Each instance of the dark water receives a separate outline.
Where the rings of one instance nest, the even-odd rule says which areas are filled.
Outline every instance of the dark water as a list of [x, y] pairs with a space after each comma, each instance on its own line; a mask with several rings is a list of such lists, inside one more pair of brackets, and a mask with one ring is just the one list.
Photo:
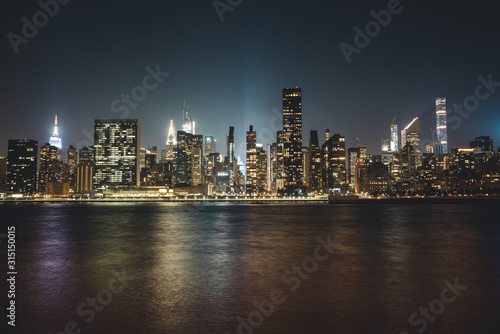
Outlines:
[[[8, 224], [16, 227], [17, 262], [16, 303], [16, 327], [8, 330], [14, 333], [72, 333], [71, 326], [78, 326], [73, 333], [171, 333], [420, 333], [500, 333], [500, 230], [499, 209], [493, 205], [377, 205], [344, 206], [283, 204], [279, 205], [195, 204], [101, 204], [94, 204], [0, 204], [1, 233], [5, 235]], [[429, 310], [427, 316], [415, 314], [413, 327], [409, 322], [410, 316], [421, 308], [429, 308], [429, 303], [435, 313]], [[330, 238], [335, 247], [331, 254], [319, 244], [318, 237], [325, 242]], [[6, 273], [6, 238], [2, 236], [2, 270]], [[2, 310], [6, 307], [6, 281], [2, 280]], [[460, 287], [453, 293], [444, 281], [453, 286], [455, 278]], [[115, 279], [124, 273], [129, 278], [121, 282]], [[97, 297], [94, 308], [88, 303]], [[2, 328], [7, 321], [4, 310]]]

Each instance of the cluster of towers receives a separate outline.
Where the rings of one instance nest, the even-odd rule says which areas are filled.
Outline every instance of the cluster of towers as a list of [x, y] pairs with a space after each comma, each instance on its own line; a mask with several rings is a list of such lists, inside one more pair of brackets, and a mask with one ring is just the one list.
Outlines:
[[276, 141], [265, 146], [258, 142], [258, 133], [251, 124], [246, 132], [246, 156], [243, 163], [235, 158], [235, 127], [230, 125], [226, 145], [227, 149], [225, 157], [216, 151], [216, 138], [195, 133], [195, 125], [185, 101], [182, 110], [182, 130], [176, 130], [173, 118], [169, 123], [165, 148], [158, 153], [157, 147], [140, 148], [141, 125], [138, 119], [95, 119], [94, 124], [94, 145], [79, 149], [69, 146], [65, 163], [62, 158], [62, 142], [58, 129], [58, 119], [55, 115], [54, 130], [48, 142], [38, 149], [38, 142], [29, 139], [9, 140], [9, 154], [7, 158], [0, 158], [0, 192], [12, 195], [67, 196], [119, 194], [131, 195], [192, 194], [210, 194], [268, 196], [302, 194], [355, 193], [400, 195], [401, 194], [475, 192], [500, 190], [500, 165], [490, 137], [479, 137], [471, 143], [471, 149], [460, 148], [449, 152], [447, 138], [446, 97], [436, 98], [436, 128], [432, 143], [426, 144], [425, 153], [421, 153], [420, 121], [417, 116], [399, 132], [394, 119], [390, 125], [390, 138], [382, 140], [381, 155], [369, 155], [365, 146], [359, 145], [346, 149], [346, 138], [338, 133], [331, 134], [330, 128], [325, 128], [324, 142], [320, 143], [317, 129], [310, 131], [308, 145], [304, 145], [302, 139], [302, 89], [297, 87], [282, 89], [282, 128], [276, 131]]

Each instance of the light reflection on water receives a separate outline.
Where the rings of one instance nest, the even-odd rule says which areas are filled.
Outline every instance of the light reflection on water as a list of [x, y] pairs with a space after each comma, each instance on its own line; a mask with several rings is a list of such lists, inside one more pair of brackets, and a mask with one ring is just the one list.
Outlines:
[[[269, 299], [273, 289], [280, 289], [286, 297], [285, 303], [276, 306], [274, 312], [254, 333], [381, 333], [418, 332], [408, 322], [409, 315], [438, 297], [444, 286], [443, 280], [457, 278], [469, 287], [435, 322], [429, 324], [429, 333], [495, 333], [495, 315], [500, 314], [500, 228], [495, 207], [486, 205], [343, 206], [313, 205], [266, 205], [152, 203], [52, 204], [0, 205], [0, 212], [6, 219], [1, 226], [16, 224], [18, 255], [18, 328], [27, 332], [60, 333], [68, 321], [74, 320], [85, 333], [237, 333], [237, 317], [245, 318], [256, 309], [254, 302]], [[112, 270], [121, 271], [123, 267], [135, 277], [89, 325], [75, 311], [79, 304], [108, 286]], [[282, 279], [283, 273], [312, 255], [317, 243], [316, 238], [329, 236], [339, 245], [332, 256], [324, 262], [293, 292]]]

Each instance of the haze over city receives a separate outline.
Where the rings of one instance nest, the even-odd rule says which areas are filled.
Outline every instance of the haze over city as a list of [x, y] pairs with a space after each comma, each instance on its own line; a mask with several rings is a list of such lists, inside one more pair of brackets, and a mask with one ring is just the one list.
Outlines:
[[[371, 11], [379, 12], [388, 8], [388, 2], [303, 3], [286, 1], [243, 1], [231, 11], [224, 12], [222, 21], [212, 2], [204, 1], [122, 3], [117, 1], [83, 3], [74, 1], [60, 6], [59, 11], [26, 43], [19, 44], [17, 54], [7, 37], [2, 44], [2, 67], [0, 155], [7, 155], [7, 139], [32, 138], [42, 143], [48, 142], [52, 130], [54, 113], [59, 115], [61, 136], [65, 147], [87, 141], [95, 119], [116, 118], [124, 114], [111, 107], [114, 101], [143, 83], [148, 67], [170, 73], [167, 77], [128, 113], [127, 117], [141, 119], [141, 147], [164, 146], [170, 117], [181, 128], [183, 103], [186, 98], [199, 134], [214, 136], [218, 141], [217, 151], [225, 152], [225, 140], [229, 126], [235, 126], [236, 155], [244, 159], [245, 132], [251, 123], [257, 131], [257, 141], [266, 144], [276, 140], [268, 134], [277, 131], [281, 123], [281, 88], [300, 86], [303, 92], [303, 142], [307, 143], [310, 130], [318, 130], [321, 139], [325, 126], [346, 137], [347, 147], [355, 146], [356, 138], [373, 154], [379, 154], [381, 139], [389, 137], [389, 126], [394, 117], [401, 130], [415, 117], [420, 117], [422, 142], [432, 141], [430, 128], [435, 128], [435, 97], [447, 96], [449, 113], [469, 96], [474, 95], [480, 76], [499, 83], [498, 59], [499, 51], [494, 41], [499, 24], [487, 2], [428, 3], [401, 1], [399, 10], [360, 53], [351, 55], [351, 63], [347, 62], [339, 45], [343, 42], [355, 46], [356, 26], [364, 31], [366, 23], [375, 20]], [[448, 128], [449, 147], [465, 147], [477, 136], [489, 135], [496, 143], [500, 142], [500, 92], [492, 92], [456, 130]], [[4, 11], [0, 25], [6, 35], [11, 32], [22, 36], [23, 17], [31, 18], [41, 7], [34, 1], [9, 4], [9, 12]]]

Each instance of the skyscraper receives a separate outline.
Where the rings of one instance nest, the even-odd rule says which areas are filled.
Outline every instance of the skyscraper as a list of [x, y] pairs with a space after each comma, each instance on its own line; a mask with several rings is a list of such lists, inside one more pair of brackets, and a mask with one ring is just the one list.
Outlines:
[[417, 168], [421, 165], [421, 158], [420, 139], [419, 118], [415, 117], [401, 132], [401, 139], [403, 147], [408, 141], [412, 145], [415, 156], [415, 162]]
[[322, 145], [322, 158], [323, 186], [329, 190], [335, 192], [345, 192], [347, 187], [346, 180], [346, 160], [345, 137], [335, 133], [329, 140]]
[[399, 137], [398, 128], [397, 124], [393, 123], [395, 122], [395, 117], [392, 123], [391, 122], [390, 131], [391, 136], [390, 141], [390, 151], [394, 152], [398, 152], [399, 150]]
[[211, 136], [205, 136], [204, 151], [204, 159], [207, 160], [208, 160], [208, 155], [216, 152], [216, 141], [215, 137]]
[[67, 152], [67, 160], [69, 176], [70, 188], [71, 192], [74, 192], [76, 189], [76, 172], [78, 157], [78, 152], [76, 148], [72, 145], [70, 145]]
[[6, 185], [7, 167], [7, 159], [4, 157], [0, 156], [0, 194], [5, 194], [6, 192]]
[[283, 153], [284, 175], [284, 190], [290, 193], [302, 186], [303, 169], [302, 156], [302, 93], [300, 88], [287, 88], [283, 89]]
[[258, 156], [256, 142], [256, 133], [253, 128], [253, 124], [249, 126], [249, 131], [246, 132], [246, 194], [257, 194], [257, 187], [258, 179], [257, 181], [258, 163]]
[[227, 191], [230, 193], [234, 193], [235, 189], [235, 167], [234, 163], [235, 159], [235, 150], [234, 131], [234, 127], [230, 125], [229, 132], [227, 139], [227, 153], [228, 161], [227, 170], [229, 178], [229, 182]]
[[201, 163], [203, 151], [203, 135], [195, 135], [182, 131], [177, 131], [177, 155], [176, 159], [177, 173], [177, 183], [180, 185], [198, 185], [201, 181]]
[[28, 139], [22, 139], [18, 140], [8, 140], [7, 173], [7, 182], [6, 186], [8, 194], [14, 194], [31, 195], [35, 194], [36, 190], [37, 162], [38, 151], [37, 148], [38, 144], [37, 141]]
[[58, 117], [56, 113], [54, 123], [54, 128], [53, 133], [50, 137], [50, 145], [54, 146], [55, 147], [59, 150], [63, 149], [62, 148], [62, 141], [60, 136], [58, 132]]
[[136, 119], [97, 119], [94, 123], [94, 148], [95, 170], [94, 183], [96, 189], [108, 186], [139, 186], [140, 182], [139, 157], [140, 147], [140, 121]]
[[184, 104], [182, 109], [183, 113], [183, 131], [190, 134], [195, 134], [195, 123], [191, 118], [189, 114], [189, 105], [188, 105], [186, 110], [186, 101], [184, 101]]
[[[309, 166], [309, 186], [313, 191], [318, 190], [321, 185], [321, 149], [319, 145], [318, 134], [316, 130], [310, 130], [309, 147], [309, 157], [310, 161]], [[329, 137], [329, 131], [328, 134]]]
[[331, 131], [329, 127], [326, 127], [325, 130], [325, 141], [328, 141], [331, 135]]
[[61, 166], [58, 162], [59, 151], [58, 148], [47, 143], [41, 147], [40, 152], [40, 164], [38, 174], [38, 185], [37, 190], [39, 194], [46, 194], [46, 188], [48, 182], [54, 182], [61, 181]]
[[444, 154], [448, 154], [447, 129], [447, 120], [446, 101], [446, 97], [440, 97], [435, 100], [436, 106], [436, 124], [437, 140], [436, 147], [434, 153], [438, 155]]

